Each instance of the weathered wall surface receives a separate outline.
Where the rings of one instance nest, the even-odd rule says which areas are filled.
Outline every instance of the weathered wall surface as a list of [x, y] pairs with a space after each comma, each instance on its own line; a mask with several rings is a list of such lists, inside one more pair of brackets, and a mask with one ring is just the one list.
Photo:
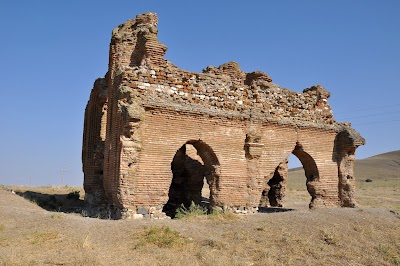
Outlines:
[[[217, 203], [222, 206], [254, 208], [258, 206], [265, 183], [271, 179], [276, 167], [290, 155], [297, 145], [302, 147], [303, 152], [307, 153], [314, 159], [319, 172], [318, 180], [313, 180], [316, 200], [313, 205], [333, 206], [339, 204], [338, 195], [338, 171], [337, 164], [331, 159], [336, 132], [317, 129], [302, 129], [274, 124], [259, 125], [246, 121], [236, 121], [223, 118], [213, 118], [179, 113], [154, 110], [148, 110], [145, 115], [141, 129], [141, 148], [137, 163], [138, 167], [129, 174], [120, 176], [120, 204], [130, 209], [135, 209], [140, 206], [161, 208], [168, 200], [168, 193], [172, 179], [171, 163], [178, 149], [188, 142], [200, 140], [209, 146], [217, 157], [219, 164], [218, 190], [216, 191]], [[246, 135], [250, 134], [252, 128], [256, 128], [259, 132], [261, 137], [257, 146], [249, 149], [260, 149], [260, 156], [256, 165], [252, 164], [246, 155]], [[129, 156], [121, 156], [120, 168], [122, 173], [133, 166]], [[249, 151], [254, 155], [257, 151]]]
[[87, 201], [91, 204], [98, 204], [106, 200], [104, 193], [103, 176], [104, 144], [106, 137], [107, 100], [108, 87], [107, 87], [105, 79], [100, 78], [95, 81], [93, 89], [91, 93], [89, 101], [85, 111], [84, 129], [82, 155], [83, 171], [85, 174], [85, 180], [84, 185], [86, 201]]
[[[302, 162], [307, 180], [307, 188], [311, 196], [310, 207], [329, 206], [354, 206], [354, 178], [352, 172], [355, 149], [364, 143], [364, 139], [347, 124], [337, 123], [327, 100], [330, 95], [321, 85], [312, 86], [301, 93], [296, 93], [272, 83], [271, 77], [260, 71], [244, 73], [236, 62], [230, 62], [217, 67], [207, 67], [200, 73], [189, 72], [178, 68], [163, 58], [167, 48], [157, 40], [157, 16], [153, 13], [146, 13], [122, 24], [113, 31], [110, 47], [110, 57], [109, 70], [105, 78], [95, 85], [85, 113], [83, 156], [87, 201], [95, 205], [107, 205], [116, 209], [120, 217], [129, 217], [152, 212], [160, 212], [167, 202], [172, 205], [192, 200], [198, 202], [202, 198], [199, 191], [203, 174], [210, 191], [210, 202], [212, 206], [254, 211], [259, 206], [262, 193], [270, 206], [282, 206], [287, 176], [287, 158], [292, 152]], [[200, 160], [188, 159], [185, 153], [185, 144], [192, 145], [197, 150]]]
[[296, 123], [304, 122], [315, 125], [331, 125], [335, 122], [333, 118], [332, 111], [327, 101], [330, 95], [322, 86], [318, 85], [306, 89], [301, 93], [296, 93], [274, 84], [267, 74], [258, 71], [250, 73], [243, 73], [235, 62], [230, 62], [214, 69], [234, 68], [238, 77], [244, 77], [233, 79], [224, 71], [212, 73], [192, 73], [169, 66], [153, 68], [139, 67], [125, 67], [122, 77], [122, 82], [128, 86], [137, 89], [138, 96], [146, 106], [162, 107], [206, 113], [213, 115], [248, 118], [259, 118], [265, 120]]

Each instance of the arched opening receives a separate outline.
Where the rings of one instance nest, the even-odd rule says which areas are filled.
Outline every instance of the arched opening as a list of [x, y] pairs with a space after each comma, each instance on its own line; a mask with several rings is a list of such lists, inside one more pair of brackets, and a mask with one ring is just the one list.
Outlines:
[[288, 167], [287, 169], [288, 162], [287, 158], [278, 165], [275, 169], [273, 173], [267, 182], [265, 187], [262, 192], [260, 203], [259, 207], [283, 207], [283, 199], [286, 194], [286, 183], [287, 175]]
[[304, 171], [306, 178], [306, 184], [307, 190], [311, 197], [311, 202], [310, 200], [309, 208], [313, 208], [314, 206], [314, 202], [318, 195], [316, 185], [319, 181], [319, 172], [316, 164], [313, 158], [306, 152], [305, 152], [300, 144], [296, 144], [295, 148], [292, 152], [300, 161], [303, 166]]
[[[275, 169], [269, 180], [267, 181], [267, 185], [262, 192], [260, 204], [261, 207], [282, 207], [285, 205], [283, 199], [285, 196], [287, 191], [288, 173], [288, 158], [285, 158]], [[312, 208], [314, 205], [314, 201], [317, 197], [318, 193], [316, 190], [316, 185], [319, 180], [319, 172], [316, 164], [313, 158], [306, 152], [302, 148], [301, 144], [297, 143], [292, 153], [296, 157], [299, 159], [303, 168], [306, 178], [306, 186], [307, 190], [311, 197], [309, 208]], [[296, 207], [292, 204], [288, 204], [290, 205], [286, 207]]]
[[288, 166], [288, 173], [287, 180], [286, 193], [284, 202], [284, 206], [288, 208], [295, 209], [307, 209], [310, 201], [310, 195], [307, 190], [306, 183], [305, 173], [301, 162], [298, 157], [291, 153], [288, 158], [289, 163]]
[[[190, 206], [192, 202], [198, 205], [200, 205], [209, 209], [217, 204], [218, 193], [219, 187], [218, 183], [219, 177], [219, 162], [213, 150], [207, 144], [200, 140], [192, 140], [187, 142], [178, 149], [171, 163], [171, 170], [173, 175], [168, 195], [169, 197], [168, 201], [164, 206], [163, 210], [169, 217], [174, 217], [177, 208], [179, 208], [182, 204], [186, 207]], [[207, 186], [208, 184], [208, 190], [203, 188]]]

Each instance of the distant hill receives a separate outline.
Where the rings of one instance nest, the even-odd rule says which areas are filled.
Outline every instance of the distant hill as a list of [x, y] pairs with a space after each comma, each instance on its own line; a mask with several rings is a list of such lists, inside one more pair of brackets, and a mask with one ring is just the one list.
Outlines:
[[356, 179], [364, 179], [368, 178], [375, 179], [375, 178], [382, 179], [387, 179], [400, 178], [400, 151], [395, 151], [381, 154], [375, 156], [360, 160], [356, 160], [355, 167], [355, 175]]

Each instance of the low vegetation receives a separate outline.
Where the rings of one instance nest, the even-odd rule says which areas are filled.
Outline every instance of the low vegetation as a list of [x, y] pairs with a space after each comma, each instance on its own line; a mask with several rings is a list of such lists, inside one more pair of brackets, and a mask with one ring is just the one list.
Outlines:
[[182, 204], [177, 210], [175, 216], [176, 219], [188, 219], [196, 217], [201, 216], [207, 215], [208, 211], [207, 208], [197, 205], [193, 202], [192, 202], [188, 209]]
[[35, 232], [29, 236], [27, 238], [30, 244], [34, 245], [38, 244], [42, 244], [42, 243], [56, 240], [60, 238], [60, 233], [53, 231], [45, 231], [39, 232], [37, 231]]
[[139, 248], [148, 245], [152, 245], [156, 246], [160, 248], [170, 248], [178, 246], [182, 246], [186, 243], [187, 239], [181, 235], [178, 231], [174, 230], [167, 226], [157, 227], [153, 226], [153, 227], [147, 229], [141, 234], [139, 238], [139, 243], [134, 248]]
[[188, 220], [193, 219], [201, 219], [201, 218], [210, 220], [219, 221], [238, 219], [236, 218], [240, 217], [236, 214], [232, 212], [220, 209], [221, 208], [213, 208], [209, 210], [205, 207], [198, 205], [196, 205], [193, 201], [191, 204], [188, 209], [183, 205], [180, 206], [177, 210], [174, 218], [177, 219], [184, 219]]
[[[26, 188], [0, 187], [0, 265], [389, 265], [400, 265], [400, 178], [398, 169], [394, 176], [374, 166], [387, 177], [370, 170], [357, 176], [357, 198], [360, 208], [353, 209], [345, 208], [308, 210], [307, 206], [310, 199], [305, 187], [304, 171], [300, 176], [289, 173], [287, 197], [284, 204], [294, 210], [271, 213], [261, 213], [253, 215], [239, 215], [217, 210], [208, 213], [202, 208], [195, 205], [177, 210], [177, 219], [120, 221], [88, 218], [64, 210], [66, 202], [80, 203], [84, 194], [80, 188], [58, 187]], [[10, 190], [22, 193], [35, 192], [50, 203], [54, 201], [52, 194], [64, 207], [57, 210], [47, 211], [38, 205], [37, 201], [27, 200], [11, 193]], [[373, 182], [364, 182], [369, 177]]]

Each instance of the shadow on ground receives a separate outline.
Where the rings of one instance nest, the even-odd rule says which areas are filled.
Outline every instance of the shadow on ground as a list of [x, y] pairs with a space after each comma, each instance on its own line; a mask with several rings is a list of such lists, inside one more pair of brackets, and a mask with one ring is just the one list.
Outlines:
[[270, 213], [283, 212], [294, 211], [295, 209], [286, 208], [270, 207], [259, 207], [258, 212], [261, 213]]
[[67, 194], [49, 194], [31, 191], [25, 191], [23, 192], [19, 191], [15, 191], [16, 194], [26, 199], [35, 203], [42, 208], [48, 211], [52, 211], [68, 213], [81, 213], [84, 208], [84, 201], [80, 199], [80, 195], [78, 191], [71, 192]]
[[[48, 211], [62, 212], [67, 213], [82, 213], [86, 206], [83, 200], [80, 199], [80, 195], [78, 191], [71, 192], [67, 194], [50, 194], [33, 191], [15, 191], [16, 194], [30, 201], [35, 203], [42, 208]], [[270, 213], [285, 212], [294, 211], [295, 209], [290, 208], [268, 207], [259, 207], [258, 213]], [[206, 211], [208, 209], [210, 212], [208, 199], [204, 198], [201, 205]], [[175, 206], [175, 208], [166, 215], [170, 216], [172, 219], [176, 215], [176, 209], [180, 206]]]

